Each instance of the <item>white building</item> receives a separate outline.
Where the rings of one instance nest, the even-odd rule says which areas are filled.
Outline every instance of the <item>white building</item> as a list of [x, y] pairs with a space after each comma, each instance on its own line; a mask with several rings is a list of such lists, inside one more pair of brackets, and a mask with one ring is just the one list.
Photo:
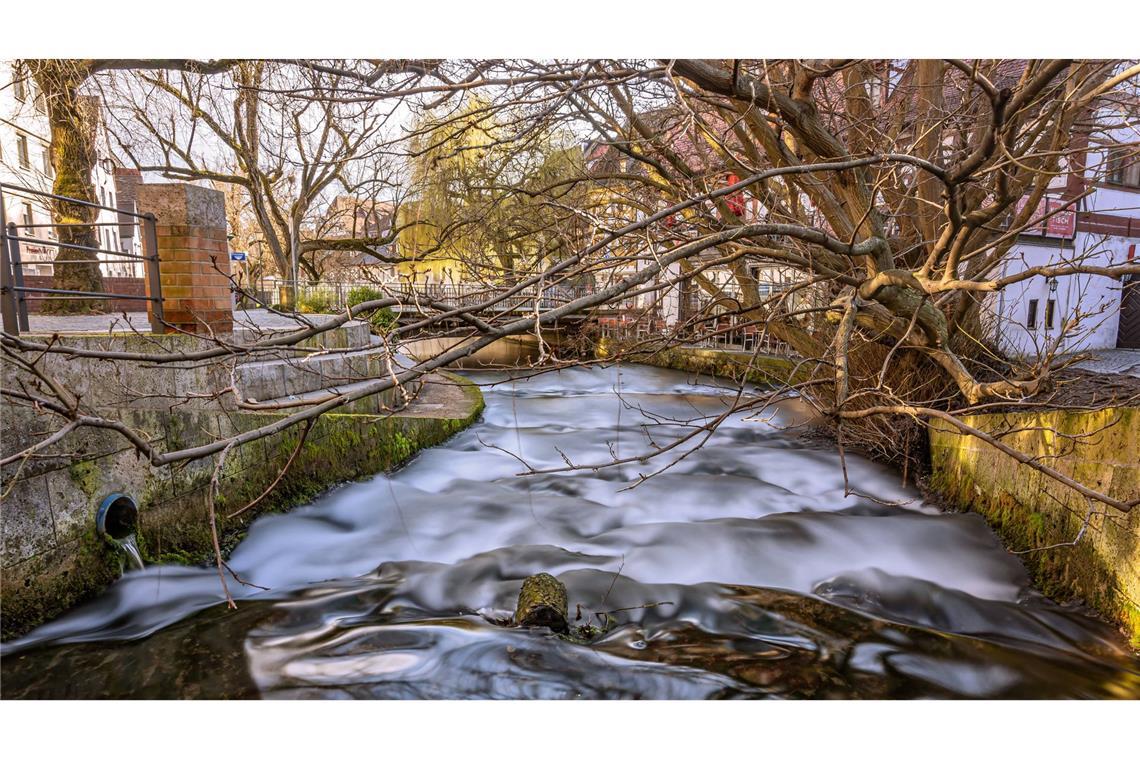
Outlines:
[[[1089, 145], [1082, 170], [1073, 176], [1059, 178], [1055, 193], [1040, 205], [1034, 217], [1042, 217], [1085, 192], [1092, 191], [1068, 210], [1055, 214], [1030, 232], [1020, 235], [1002, 265], [1000, 276], [1014, 275], [1033, 267], [1074, 263], [1111, 267], [1135, 260], [1140, 239], [1140, 164], [1137, 160], [1138, 145], [1134, 135], [1114, 135]], [[1052, 278], [1039, 275], [1011, 285], [988, 300], [992, 328], [998, 346], [1011, 355], [1033, 358], [1051, 351], [1062, 354], [1087, 350], [1140, 346], [1140, 336], [1127, 326], [1140, 318], [1132, 314], [1137, 298], [1122, 299], [1125, 278], [1080, 274]]]
[[[43, 94], [39, 91], [33, 79], [14, 61], [0, 61], [0, 182], [30, 190], [51, 193], [54, 176], [50, 151], [50, 131]], [[47, 242], [57, 240], [46, 198], [3, 187], [4, 218], [6, 222], [16, 224], [20, 236], [45, 240], [44, 244], [21, 242], [20, 252], [24, 276], [51, 275], [57, 248]], [[114, 257], [110, 252], [140, 253], [139, 235], [126, 235], [127, 231], [121, 223], [127, 219], [111, 209], [102, 209], [96, 219], [102, 272], [105, 277], [141, 277], [144, 273], [141, 262]], [[119, 193], [116, 181], [116, 162], [110, 150], [105, 129], [100, 121], [97, 138], [97, 163], [91, 175], [97, 202], [101, 205], [118, 209]]]

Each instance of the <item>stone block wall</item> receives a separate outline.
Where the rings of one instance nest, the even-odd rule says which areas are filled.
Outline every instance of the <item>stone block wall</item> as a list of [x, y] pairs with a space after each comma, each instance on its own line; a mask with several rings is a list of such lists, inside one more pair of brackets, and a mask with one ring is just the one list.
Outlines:
[[[936, 422], [930, 428], [931, 486], [962, 508], [983, 514], [1011, 550], [1019, 552], [1039, 589], [1056, 600], [1082, 600], [1129, 632], [1134, 646], [1140, 647], [1140, 508], [1125, 513], [1089, 500], [1064, 485], [1021, 464], [978, 439], [961, 434], [946, 423]], [[1039, 457], [1041, 461], [1079, 482], [1123, 501], [1140, 497], [1140, 408], [1123, 407], [1089, 411], [1060, 411], [966, 416], [965, 423], [1001, 439], [1020, 451]], [[1046, 547], [1073, 542], [1088, 517], [1088, 528], [1076, 546]]]
[[[197, 564], [213, 561], [209, 516], [209, 484], [218, 456], [154, 469], [116, 434], [108, 430], [84, 429], [40, 453], [49, 454], [26, 465], [3, 468], [3, 487], [8, 490], [0, 523], [2, 570], [0, 577], [0, 638], [16, 637], [101, 591], [121, 575], [123, 557], [95, 534], [94, 517], [98, 503], [110, 492], [134, 495], [140, 506], [138, 544], [146, 562]], [[467, 402], [462, 409], [410, 416], [360, 413], [326, 413], [313, 425], [297, 458], [270, 495], [252, 509], [230, 519], [225, 515], [246, 505], [273, 484], [298, 444], [299, 426], [230, 450], [222, 467], [217, 503], [218, 525], [225, 553], [234, 547], [256, 516], [304, 503], [332, 485], [397, 467], [424, 447], [438, 444], [473, 422], [483, 409], [479, 389], [454, 375], [452, 381], [462, 384]], [[191, 404], [172, 407], [152, 398], [99, 411], [129, 425], [162, 450], [184, 449], [278, 421], [284, 412], [245, 412]], [[5, 436], [0, 452], [12, 454], [59, 425], [25, 408], [0, 405], [4, 428], [22, 431], [19, 440]], [[157, 388], [175, 369], [140, 369], [140, 373], [154, 372], [146, 386]], [[194, 341], [190, 336], [165, 336], [163, 340]], [[73, 371], [83, 373], [83, 362], [72, 362]], [[200, 376], [197, 381], [206, 387], [209, 379]]]

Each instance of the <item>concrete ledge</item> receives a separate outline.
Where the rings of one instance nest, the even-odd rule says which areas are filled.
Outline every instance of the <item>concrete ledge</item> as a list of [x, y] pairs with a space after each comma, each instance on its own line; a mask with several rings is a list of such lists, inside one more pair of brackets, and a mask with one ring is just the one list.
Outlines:
[[[961, 508], [983, 514], [1012, 551], [1022, 551], [1072, 542], [1080, 530], [1090, 506], [1085, 498], [1059, 483], [1024, 466], [980, 440], [965, 435], [937, 420], [930, 428], [931, 487]], [[1133, 499], [1140, 493], [1140, 408], [1123, 407], [1089, 411], [1059, 411], [980, 415], [963, 418], [968, 424], [993, 435], [1001, 435], [1007, 444], [1034, 456], [1077, 481], [1122, 500]], [[1140, 509], [1125, 513], [1098, 504], [1085, 535], [1077, 545], [1031, 551], [1020, 555], [1040, 591], [1057, 600], [1081, 600], [1117, 623], [1130, 635], [1133, 646], [1140, 648]]]

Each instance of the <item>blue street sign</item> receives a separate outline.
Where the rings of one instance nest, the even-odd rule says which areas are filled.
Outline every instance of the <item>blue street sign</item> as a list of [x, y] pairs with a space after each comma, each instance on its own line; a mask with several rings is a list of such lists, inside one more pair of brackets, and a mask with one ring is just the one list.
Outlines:
[[233, 261], [244, 262], [247, 258], [247, 253], [240, 251], [230, 251], [230, 259]]

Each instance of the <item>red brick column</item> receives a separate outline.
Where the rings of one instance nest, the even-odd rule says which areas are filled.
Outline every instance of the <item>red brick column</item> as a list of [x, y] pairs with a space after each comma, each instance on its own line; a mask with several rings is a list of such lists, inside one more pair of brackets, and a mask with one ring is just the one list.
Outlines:
[[154, 214], [165, 321], [181, 330], [199, 334], [232, 332], [232, 304], [229, 278], [230, 268], [224, 200], [224, 194], [216, 190], [183, 183], [140, 184], [137, 189], [137, 204], [140, 214]]

